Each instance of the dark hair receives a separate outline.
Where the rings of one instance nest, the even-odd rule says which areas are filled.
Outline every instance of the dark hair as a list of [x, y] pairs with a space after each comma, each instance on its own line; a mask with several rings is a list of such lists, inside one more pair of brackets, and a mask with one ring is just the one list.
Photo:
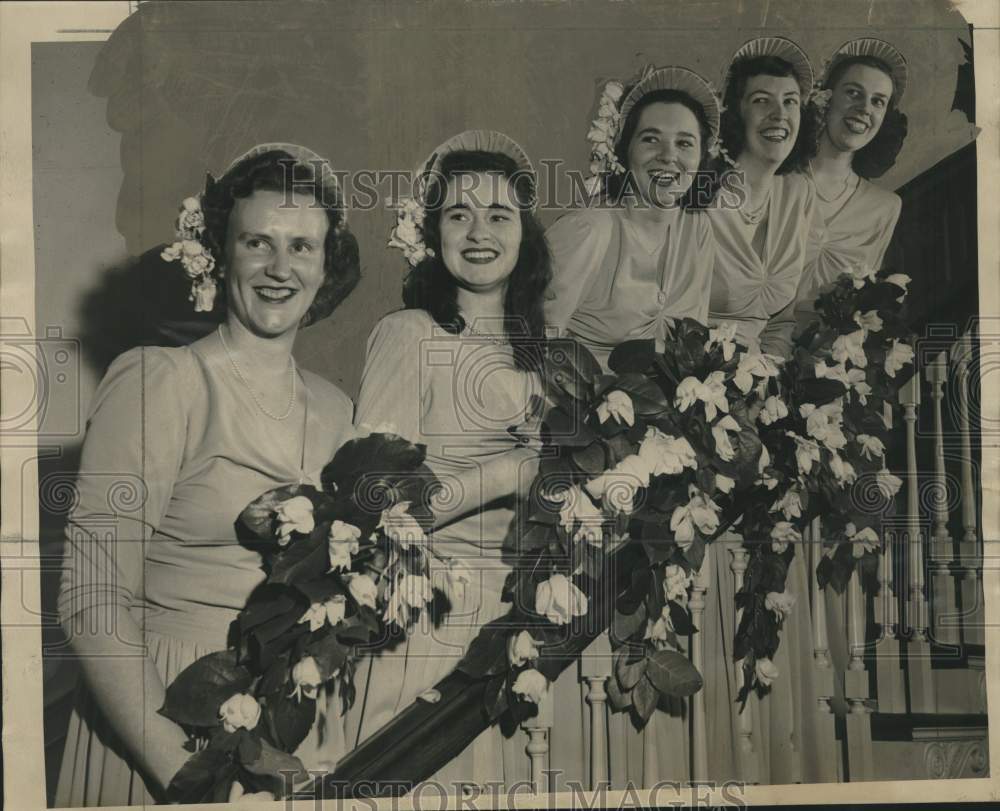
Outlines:
[[692, 112], [698, 123], [701, 142], [701, 155], [697, 174], [691, 186], [678, 203], [681, 208], [704, 209], [711, 201], [714, 191], [712, 184], [698, 181], [708, 171], [710, 162], [708, 152], [711, 130], [704, 108], [688, 93], [674, 89], [658, 89], [643, 95], [634, 105], [627, 114], [614, 150], [617, 159], [626, 170], [625, 174], [607, 176], [605, 183], [605, 193], [608, 199], [615, 202], [620, 201], [624, 195], [636, 193], [634, 178], [628, 166], [628, 153], [642, 113], [647, 107], [655, 103], [680, 104]]
[[[871, 56], [854, 56], [841, 59], [833, 67], [823, 86], [823, 90], [833, 90], [848, 68], [855, 65], [862, 65], [876, 69], [886, 74], [893, 82], [893, 91], [880, 128], [872, 140], [853, 155], [851, 165], [854, 172], [862, 178], [871, 179], [880, 177], [894, 165], [905, 140], [908, 129], [908, 118], [898, 109], [897, 102], [898, 91], [889, 65], [881, 59]], [[821, 135], [826, 121], [820, 121], [816, 137]]]
[[[731, 159], [737, 160], [746, 145], [745, 123], [740, 112], [740, 104], [749, 79], [759, 75], [794, 78], [798, 85], [798, 78], [791, 63], [777, 56], [766, 55], [739, 59], [731, 64], [727, 73], [720, 127], [720, 138]], [[806, 113], [807, 98], [803, 97], [800, 103], [800, 124], [796, 140], [790, 153], [777, 170], [777, 175], [786, 174], [804, 165], [816, 150], [815, 117]], [[720, 172], [724, 172], [726, 167], [719, 162]]]
[[[284, 150], [271, 150], [242, 160], [217, 181], [209, 180], [202, 201], [205, 223], [204, 240], [223, 272], [226, 264], [225, 245], [230, 216], [237, 199], [247, 198], [257, 191], [273, 191], [289, 194], [293, 192], [311, 191], [317, 203], [325, 209], [329, 223], [324, 244], [324, 280], [302, 321], [303, 326], [316, 322], [328, 316], [350, 293], [360, 279], [360, 265], [358, 244], [345, 222], [341, 196], [331, 178], [323, 176], [319, 165], [298, 160]], [[224, 295], [224, 284], [219, 291]]]
[[540, 370], [544, 344], [543, 296], [552, 276], [550, 255], [543, 228], [529, 206], [536, 193], [533, 177], [518, 166], [512, 158], [500, 153], [470, 150], [452, 152], [445, 156], [426, 187], [425, 199], [438, 204], [428, 204], [422, 228], [424, 241], [433, 253], [413, 268], [404, 281], [403, 299], [406, 309], [424, 309], [444, 329], [457, 335], [466, 325], [458, 310], [457, 297], [458, 285], [441, 258], [440, 218], [448, 181], [458, 175], [474, 173], [488, 173], [508, 179], [519, 207], [522, 235], [517, 262], [508, 280], [505, 299], [504, 330], [514, 350], [515, 365], [522, 370]]

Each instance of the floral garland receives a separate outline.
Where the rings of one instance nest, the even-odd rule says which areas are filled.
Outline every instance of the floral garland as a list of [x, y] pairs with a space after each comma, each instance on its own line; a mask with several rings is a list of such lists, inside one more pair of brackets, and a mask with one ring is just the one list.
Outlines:
[[188, 197], [182, 203], [175, 225], [176, 240], [161, 252], [162, 259], [171, 262], [179, 260], [192, 283], [189, 300], [195, 303], [195, 312], [209, 312], [213, 309], [217, 291], [217, 282], [213, 274], [216, 263], [209, 248], [203, 244], [202, 238], [205, 228], [205, 220], [199, 197]]
[[423, 226], [426, 214], [424, 207], [418, 199], [408, 198], [396, 204], [397, 218], [396, 223], [390, 233], [388, 247], [401, 250], [410, 267], [415, 267], [427, 258], [435, 255], [434, 250], [427, 246], [424, 237]]
[[530, 716], [566, 663], [561, 643], [586, 620], [612, 555], [625, 543], [641, 545], [647, 563], [631, 568], [629, 586], [616, 597], [609, 635], [615, 656], [607, 690], [613, 709], [630, 712], [639, 725], [646, 723], [662, 698], [687, 696], [702, 688], [702, 679], [684, 651], [684, 638], [695, 632], [688, 604], [692, 577], [701, 568], [706, 546], [729, 526], [739, 526], [748, 563], [735, 604], [743, 611], [734, 642], [734, 657], [744, 674], [741, 703], [754, 691], [763, 696], [781, 676], [774, 662], [782, 624], [802, 596], [787, 592], [785, 576], [811, 519], [822, 514], [828, 549], [817, 569], [818, 584], [842, 591], [856, 567], [867, 590], [875, 587], [880, 546], [878, 520], [902, 483], [885, 468], [883, 407], [899, 386], [898, 372], [914, 358], [900, 313], [908, 277], [860, 270], [843, 277], [816, 302], [823, 321], [804, 333], [791, 360], [779, 367], [767, 356], [744, 351], [729, 324], [711, 330], [689, 319], [677, 323], [661, 354], [649, 342], [631, 341], [616, 348], [609, 360], [614, 374], [602, 374], [594, 358], [579, 345], [557, 341], [549, 352], [545, 371], [552, 404], [545, 418], [547, 441], [557, 455], [544, 461], [533, 492], [531, 511], [518, 534], [518, 560], [504, 592], [513, 607], [508, 615], [484, 628], [458, 667], [469, 676], [484, 680], [484, 705], [490, 718], [510, 723]]
[[[426, 534], [437, 480], [424, 464], [425, 449], [392, 434], [376, 433], [346, 443], [322, 471], [322, 490], [306, 484], [281, 487], [264, 494], [245, 508], [237, 523], [241, 542], [261, 553], [267, 580], [253, 593], [234, 624], [236, 641], [226, 650], [204, 656], [182, 671], [168, 687], [162, 714], [189, 730], [193, 754], [169, 784], [166, 799], [178, 802], [224, 801], [262, 792], [278, 797], [288, 793], [287, 776], [308, 777], [294, 753], [314, 725], [320, 690], [330, 695], [338, 688], [344, 709], [353, 704], [357, 646], [378, 644], [405, 630], [436, 599], [429, 575], [438, 561], [431, 557]], [[452, 582], [470, 582], [464, 565], [444, 561], [445, 573]]]

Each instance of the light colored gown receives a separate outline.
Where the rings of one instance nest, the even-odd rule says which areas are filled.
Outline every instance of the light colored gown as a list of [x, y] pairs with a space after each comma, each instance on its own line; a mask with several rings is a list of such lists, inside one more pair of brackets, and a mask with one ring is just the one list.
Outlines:
[[795, 315], [797, 332], [801, 332], [816, 315], [813, 305], [820, 290], [834, 281], [842, 274], [858, 266], [877, 270], [881, 267], [900, 214], [902, 202], [900, 196], [858, 177], [855, 187], [845, 200], [826, 202], [817, 195], [818, 216], [814, 217], [807, 242], [804, 269], [796, 297]]
[[556, 221], [546, 232], [553, 260], [553, 278], [546, 295], [546, 323], [580, 340], [605, 368], [612, 348], [631, 339], [663, 339], [668, 319], [688, 317], [706, 323], [715, 252], [714, 241], [707, 216], [703, 212], [674, 210], [664, 229], [663, 239], [650, 245], [621, 209], [593, 208], [569, 212]]
[[[317, 484], [319, 471], [352, 433], [352, 402], [335, 385], [302, 370], [297, 399], [308, 404], [307, 412], [299, 407], [287, 421], [278, 422], [263, 415], [234, 371], [215, 332], [186, 348], [139, 348], [124, 353], [112, 364], [94, 397], [79, 474], [79, 499], [69, 522], [59, 608], [66, 619], [88, 606], [116, 604], [126, 606], [144, 632], [149, 653], [165, 686], [200, 656], [226, 648], [227, 631], [253, 589], [264, 580], [260, 556], [236, 541], [234, 522], [245, 505], [265, 491], [306, 478]], [[59, 807], [152, 804], [153, 800], [85, 687], [81, 687], [69, 727], [55, 802]], [[343, 751], [343, 742], [331, 739], [339, 723], [325, 724], [326, 738], [320, 751], [317, 726], [297, 752], [308, 769], [331, 765]], [[303, 414], [308, 413], [307, 438], [303, 444]]]
[[[810, 224], [815, 216], [816, 198], [814, 187], [800, 174], [789, 174], [774, 177], [764, 223], [759, 226], [746, 225], [738, 209], [717, 204], [708, 211], [716, 242], [715, 268], [712, 280], [709, 319], [711, 326], [731, 321], [737, 328], [737, 340], [756, 350], [784, 357], [790, 353], [792, 327], [794, 323], [793, 303], [803, 271]], [[754, 236], [759, 227], [766, 229], [760, 254], [754, 247]]]
[[[541, 394], [538, 376], [514, 368], [511, 348], [481, 337], [447, 334], [425, 310], [405, 310], [383, 317], [369, 337], [355, 423], [374, 429], [392, 430], [427, 447], [427, 464], [446, 487], [455, 482], [453, 475], [467, 472], [517, 446], [507, 428], [524, 423], [532, 396]], [[403, 644], [368, 657], [356, 671], [357, 701], [345, 720], [351, 748], [367, 738], [452, 671], [481, 626], [507, 613], [510, 604], [500, 602], [502, 589], [510, 568], [501, 549], [515, 515], [515, 501], [508, 498], [432, 532], [432, 585], [444, 593], [452, 606], [440, 626], [432, 626], [425, 611]], [[503, 781], [509, 785], [528, 776], [528, 760], [521, 735], [505, 740], [497, 726], [489, 728], [432, 778], [453, 791], [455, 782]], [[462, 560], [472, 572], [472, 583], [453, 588], [436, 557]], [[489, 324], [473, 325], [481, 333], [501, 332]]]
[[[815, 188], [801, 175], [791, 174], [775, 177], [761, 236], [732, 208], [717, 206], [709, 211], [717, 243], [716, 265], [712, 288], [710, 323], [733, 322], [737, 327], [737, 339], [750, 347], [785, 359], [790, 354], [796, 292], [804, 270], [810, 229], [817, 215]], [[825, 781], [836, 778], [832, 743], [818, 732], [820, 687], [813, 665], [813, 642], [809, 592], [810, 575], [806, 570], [806, 549], [798, 548], [786, 579], [786, 590], [796, 595], [798, 603], [785, 621], [775, 662], [781, 674], [763, 700], [752, 697], [745, 711], [751, 713], [755, 745], [754, 760], [757, 779], [770, 784]], [[704, 620], [706, 656], [722, 665], [704, 673], [709, 745], [709, 777], [716, 779], [743, 777], [734, 743], [738, 740], [737, 687], [732, 660], [732, 642], [735, 629], [734, 586], [730, 550], [742, 542], [738, 534], [726, 533], [714, 543], [713, 555], [715, 574]]]
[[[546, 324], [582, 342], [595, 356], [606, 371], [611, 349], [629, 339], [655, 339], [662, 345], [669, 320], [686, 317], [706, 323], [715, 258], [715, 241], [705, 212], [676, 210], [665, 225], [662, 241], [650, 244], [620, 209], [591, 209], [569, 212], [554, 223], [546, 233], [553, 259], [553, 279], [546, 299]], [[636, 729], [627, 713], [609, 715], [609, 762], [612, 787], [651, 786], [661, 781], [689, 779], [688, 721], [678, 701], [666, 709], [658, 709], [642, 731]], [[552, 733], [550, 763], [557, 772], [556, 789], [569, 790], [565, 781], [574, 780], [587, 784], [589, 756], [589, 707], [585, 704], [586, 684], [580, 681], [578, 668], [570, 667], [556, 683], [553, 696], [556, 725]]]

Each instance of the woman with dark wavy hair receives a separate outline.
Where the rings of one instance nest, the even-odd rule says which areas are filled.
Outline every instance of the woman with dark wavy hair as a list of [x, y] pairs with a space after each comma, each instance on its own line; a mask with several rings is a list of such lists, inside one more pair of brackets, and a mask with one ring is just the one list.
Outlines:
[[[528, 422], [541, 391], [540, 366], [544, 335], [541, 298], [550, 277], [550, 260], [544, 234], [532, 210], [537, 193], [534, 169], [520, 146], [500, 133], [480, 130], [461, 133], [442, 144], [419, 169], [416, 198], [402, 209], [390, 245], [402, 248], [412, 268], [402, 288], [405, 308], [380, 320], [369, 338], [356, 419], [361, 424], [384, 426], [427, 447], [427, 463], [448, 489], [471, 472], [480, 471], [496, 492], [476, 513], [436, 529], [430, 544], [432, 585], [443, 594], [449, 609], [438, 626], [415, 628], [400, 646], [372, 655], [357, 671], [358, 699], [347, 718], [348, 739], [352, 745], [376, 731], [453, 669], [482, 625], [508, 611], [500, 596], [509, 570], [501, 550], [516, 514], [517, 500], [537, 471], [537, 452], [523, 447], [509, 429]], [[510, 781], [527, 775], [523, 748], [494, 727], [486, 731], [434, 778], [443, 782], [494, 779]]]
[[[239, 543], [233, 523], [247, 504], [265, 491], [295, 482], [319, 482], [319, 472], [342, 443], [353, 436], [351, 401], [335, 385], [297, 366], [291, 348], [300, 325], [327, 316], [349, 292], [359, 277], [358, 246], [347, 226], [340, 192], [325, 161], [301, 146], [265, 144], [239, 158], [218, 182], [210, 178], [203, 194], [185, 200], [178, 223], [178, 240], [162, 253], [191, 279], [191, 299], [200, 311], [224, 310], [218, 329], [185, 347], [132, 349], [115, 359], [94, 396], [79, 470], [78, 499], [68, 522], [59, 609], [65, 631], [85, 675], [69, 727], [55, 803], [58, 807], [154, 804], [188, 757], [186, 731], [159, 713], [167, 686], [186, 667], [204, 655], [226, 649], [228, 627], [265, 576], [259, 553]], [[322, 766], [317, 728], [298, 751], [309, 768]], [[116, 482], [136, 491], [132, 502], [113, 497]]]
[[549, 325], [582, 342], [605, 368], [612, 348], [629, 339], [666, 340], [671, 319], [687, 317], [706, 323], [715, 246], [707, 216], [701, 210], [711, 201], [711, 187], [705, 174], [719, 133], [719, 103], [708, 83], [695, 73], [679, 66], [650, 70], [627, 89], [616, 81], [606, 84], [590, 135], [592, 149], [591, 205], [565, 214], [547, 230], [554, 261], [554, 281], [547, 296], [546, 315]]
[[815, 191], [805, 178], [793, 171], [814, 141], [809, 126], [811, 118], [802, 116], [802, 107], [811, 92], [813, 73], [805, 53], [794, 43], [780, 36], [753, 39], [736, 51], [725, 76], [721, 128], [722, 145], [736, 168], [727, 171], [720, 161], [720, 190], [715, 204], [708, 210], [716, 241], [716, 263], [712, 281], [709, 319], [712, 326], [728, 321], [736, 326], [738, 340], [751, 348], [784, 358], [790, 352], [793, 318], [792, 307], [803, 268], [807, 233], [815, 207]]
[[814, 303], [819, 291], [843, 273], [858, 267], [879, 270], [902, 208], [900, 196], [869, 181], [881, 176], [893, 166], [907, 134], [907, 119], [898, 106], [907, 82], [906, 60], [893, 45], [878, 39], [864, 38], [848, 41], [836, 51], [823, 78], [815, 106], [820, 118], [816, 155], [805, 163], [803, 171], [816, 187], [818, 214], [808, 240], [805, 269], [798, 289], [796, 310], [797, 330], [801, 331], [815, 318]]

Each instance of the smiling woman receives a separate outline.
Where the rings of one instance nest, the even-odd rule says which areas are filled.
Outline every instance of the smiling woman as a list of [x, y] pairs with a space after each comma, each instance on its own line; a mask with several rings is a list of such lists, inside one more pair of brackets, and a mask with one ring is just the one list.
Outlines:
[[546, 323], [581, 341], [605, 367], [612, 348], [629, 339], [666, 339], [671, 320], [687, 317], [706, 322], [715, 246], [707, 216], [700, 209], [711, 202], [699, 171], [706, 167], [718, 134], [720, 112], [717, 98], [706, 81], [686, 68], [670, 67], [649, 71], [627, 90], [618, 82], [609, 83], [601, 100], [599, 115], [591, 134], [612, 131], [608, 140], [596, 143], [591, 168], [598, 181], [590, 208], [565, 214], [546, 232], [553, 253], [554, 279], [546, 299]]
[[[427, 464], [445, 485], [446, 498], [462, 497], [462, 487], [482, 493], [489, 484], [495, 494], [475, 513], [436, 529], [429, 549], [433, 585], [448, 613], [439, 624], [427, 623], [413, 629], [402, 643], [371, 656], [357, 674], [358, 700], [347, 716], [348, 742], [353, 746], [381, 728], [453, 669], [482, 625], [508, 611], [500, 596], [510, 567], [502, 551], [520, 502], [537, 471], [537, 451], [521, 448], [512, 427], [525, 429], [542, 388], [538, 372], [543, 348], [542, 294], [550, 277], [549, 256], [543, 232], [534, 214], [535, 178], [533, 167], [518, 145], [498, 132], [472, 131], [455, 136], [436, 149], [418, 172], [418, 199], [402, 211], [392, 244], [404, 248], [413, 266], [403, 285], [405, 309], [382, 318], [370, 335], [355, 420], [369, 425], [390, 424], [394, 431], [427, 447]], [[522, 742], [506, 739], [492, 726], [435, 777], [451, 791], [455, 782], [505, 781], [508, 786], [527, 776]], [[462, 579], [453, 574], [462, 568], [469, 574]]]
[[[353, 434], [351, 401], [334, 385], [296, 366], [290, 351], [300, 323], [324, 317], [346, 296], [358, 278], [358, 246], [346, 226], [335, 183], [314, 169], [326, 162], [302, 147], [265, 145], [238, 159], [218, 182], [210, 179], [204, 194], [185, 200], [178, 225], [180, 241], [164, 251], [164, 259], [180, 261], [192, 282], [192, 301], [201, 310], [224, 306], [226, 319], [217, 332], [180, 348], [137, 348], [124, 353], [110, 367], [95, 396], [82, 453], [76, 505], [69, 520], [59, 606], [62, 622], [86, 677], [71, 718], [56, 798], [56, 806], [135, 805], [154, 803], [188, 757], [185, 730], [157, 712], [164, 702], [165, 688], [187, 666], [206, 654], [225, 649], [227, 629], [265, 575], [258, 552], [239, 543], [233, 523], [246, 504], [272, 488], [297, 482], [315, 481], [335, 450]], [[117, 505], [109, 520], [106, 472], [142, 484], [144, 499]], [[304, 762], [315, 769], [321, 766], [318, 726], [298, 751]], [[339, 741], [326, 741], [323, 756], [336, 758]], [[224, 287], [220, 302], [214, 296], [220, 279]]]

